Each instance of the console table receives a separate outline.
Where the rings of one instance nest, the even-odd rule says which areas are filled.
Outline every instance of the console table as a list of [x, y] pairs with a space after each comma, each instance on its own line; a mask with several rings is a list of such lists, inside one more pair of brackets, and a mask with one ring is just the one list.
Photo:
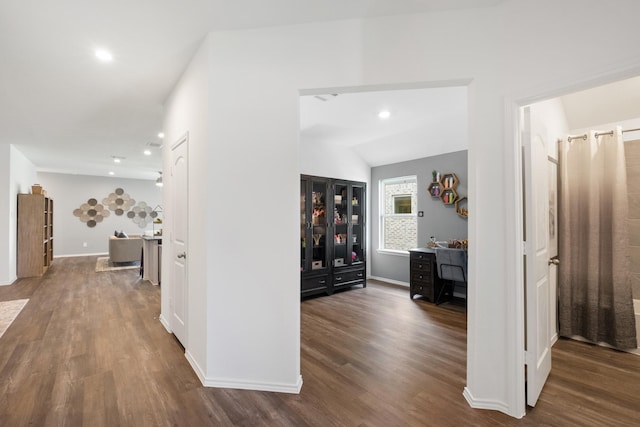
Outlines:
[[410, 256], [410, 298], [412, 299], [417, 294], [427, 298], [434, 303], [442, 285], [442, 283], [438, 276], [437, 271], [436, 257], [435, 250], [430, 248], [417, 248], [409, 250]]
[[162, 247], [162, 236], [143, 236], [142, 276], [144, 280], [148, 280], [155, 285], [159, 285], [161, 281], [161, 269]]

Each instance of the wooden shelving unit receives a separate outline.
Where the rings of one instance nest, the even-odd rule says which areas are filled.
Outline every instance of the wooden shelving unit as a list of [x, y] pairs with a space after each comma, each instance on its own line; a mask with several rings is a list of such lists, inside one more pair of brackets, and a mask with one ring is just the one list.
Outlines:
[[53, 200], [43, 195], [37, 194], [18, 194], [18, 205], [17, 268], [17, 274], [18, 278], [40, 276], [44, 274], [53, 261], [54, 246], [53, 233]]

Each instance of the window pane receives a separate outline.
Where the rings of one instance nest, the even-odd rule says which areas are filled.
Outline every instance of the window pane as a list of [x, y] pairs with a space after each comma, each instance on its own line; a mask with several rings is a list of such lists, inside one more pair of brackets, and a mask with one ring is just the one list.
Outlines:
[[411, 195], [393, 195], [394, 201], [394, 214], [410, 214], [412, 211], [412, 199]]
[[386, 216], [383, 221], [384, 223], [384, 249], [401, 250], [407, 250], [417, 246], [417, 222], [415, 216]]
[[417, 212], [417, 181], [415, 176], [396, 178], [380, 181], [383, 198], [381, 201], [380, 246], [383, 249], [398, 250], [405, 250], [417, 247], [417, 218], [415, 213]]

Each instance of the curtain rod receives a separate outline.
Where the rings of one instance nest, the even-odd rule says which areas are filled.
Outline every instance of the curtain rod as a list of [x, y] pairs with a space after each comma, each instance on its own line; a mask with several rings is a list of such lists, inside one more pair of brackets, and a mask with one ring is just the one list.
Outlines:
[[[588, 134], [584, 133], [586, 134], [575, 136], [569, 136], [567, 139], [569, 143], [573, 140], [580, 139], [586, 140], [588, 135]], [[605, 135], [612, 135], [614, 134], [614, 130], [612, 130], [608, 132], [597, 132], [595, 133], [595, 137], [597, 137]], [[635, 129], [630, 129], [622, 130], [622, 133], [637, 131], [640, 131], [640, 128], [633, 128]], [[560, 138], [558, 141], [562, 141]]]

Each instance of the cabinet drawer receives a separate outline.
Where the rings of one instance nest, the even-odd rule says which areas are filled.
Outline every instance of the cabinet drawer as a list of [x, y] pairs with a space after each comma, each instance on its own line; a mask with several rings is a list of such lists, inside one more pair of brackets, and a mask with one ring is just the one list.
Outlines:
[[431, 260], [427, 260], [425, 261], [411, 261], [410, 266], [411, 270], [414, 271], [419, 271], [425, 273], [430, 273], [432, 270], [432, 264]]
[[364, 271], [350, 271], [352, 272], [335, 273], [333, 277], [333, 282], [334, 286], [350, 285], [364, 283]]
[[313, 290], [320, 289], [326, 289], [328, 286], [328, 276], [318, 276], [320, 277], [307, 278], [301, 280], [301, 291]]
[[410, 291], [412, 295], [417, 294], [425, 296], [431, 299], [433, 295], [433, 284], [430, 283], [412, 282], [410, 286]]
[[429, 284], [429, 285], [433, 284], [433, 275], [429, 272], [430, 273], [426, 273], [419, 271], [414, 271], [411, 271], [410, 278], [410, 283], [416, 283]]
[[410, 252], [410, 259], [412, 262], [415, 261], [431, 261], [434, 259], [435, 255], [431, 253], [415, 252]]

